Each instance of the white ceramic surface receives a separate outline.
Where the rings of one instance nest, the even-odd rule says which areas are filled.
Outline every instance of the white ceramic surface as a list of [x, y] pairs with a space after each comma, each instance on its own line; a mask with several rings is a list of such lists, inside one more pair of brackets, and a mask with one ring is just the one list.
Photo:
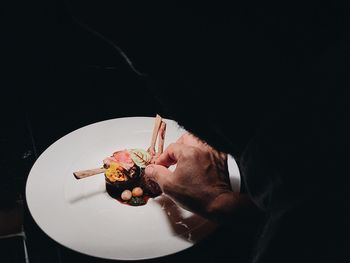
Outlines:
[[[213, 231], [216, 227], [212, 223], [175, 205], [170, 199], [163, 195], [149, 201], [146, 205], [137, 207], [126, 206], [111, 198], [106, 192], [103, 174], [79, 180], [74, 179], [73, 171], [93, 168], [101, 166], [102, 160], [118, 149], [137, 148], [147, 149], [149, 145], [154, 122], [154, 118], [146, 117], [130, 117], [109, 120], [96, 123], [78, 129], [61, 138], [50, 146], [36, 161], [29, 174], [26, 186], [26, 196], [29, 209], [35, 221], [46, 234], [62, 245], [87, 255], [109, 259], [132, 260], [153, 258], [168, 255], [190, 247]], [[171, 120], [165, 120], [167, 124], [165, 146], [174, 141], [186, 132]], [[234, 190], [238, 191], [240, 184], [240, 178], [238, 168], [233, 158], [229, 158], [231, 181]]]

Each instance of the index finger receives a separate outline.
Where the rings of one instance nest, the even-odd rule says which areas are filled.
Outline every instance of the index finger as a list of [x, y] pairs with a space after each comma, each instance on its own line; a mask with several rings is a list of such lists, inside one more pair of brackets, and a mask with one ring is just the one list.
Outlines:
[[179, 159], [182, 154], [184, 146], [178, 143], [173, 143], [169, 145], [164, 151], [157, 159], [155, 163], [159, 165], [164, 165], [162, 166], [168, 167], [172, 165], [177, 163]]

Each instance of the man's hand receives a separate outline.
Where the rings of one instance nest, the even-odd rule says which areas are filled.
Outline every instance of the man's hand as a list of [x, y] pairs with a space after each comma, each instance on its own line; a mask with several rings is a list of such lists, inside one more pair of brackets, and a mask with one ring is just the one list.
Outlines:
[[[170, 144], [158, 158], [155, 164], [147, 166], [145, 172], [145, 176], [148, 180], [155, 181], [159, 185], [163, 192], [180, 205], [189, 210], [209, 218], [216, 218], [221, 213], [227, 213], [234, 206], [238, 195], [232, 192], [229, 181], [227, 165], [227, 155], [217, 151], [197, 138], [192, 135], [187, 133], [178, 139], [176, 143]], [[167, 167], [176, 164], [175, 171], [170, 171]]]

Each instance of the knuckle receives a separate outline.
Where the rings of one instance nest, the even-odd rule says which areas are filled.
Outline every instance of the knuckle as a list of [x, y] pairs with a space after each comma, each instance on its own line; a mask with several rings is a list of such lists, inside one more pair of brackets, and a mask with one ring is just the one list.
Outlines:
[[184, 157], [191, 158], [196, 157], [194, 156], [198, 156], [199, 152], [198, 154], [198, 149], [197, 149], [194, 147], [188, 147], [184, 153], [183, 152]]
[[172, 148], [176, 147], [177, 143], [173, 143], [175, 142], [169, 144], [168, 148]]
[[193, 160], [196, 162], [201, 162], [206, 161], [211, 159], [211, 155], [210, 152], [206, 151], [205, 149], [201, 149], [196, 147], [189, 147], [184, 154], [184, 158]]

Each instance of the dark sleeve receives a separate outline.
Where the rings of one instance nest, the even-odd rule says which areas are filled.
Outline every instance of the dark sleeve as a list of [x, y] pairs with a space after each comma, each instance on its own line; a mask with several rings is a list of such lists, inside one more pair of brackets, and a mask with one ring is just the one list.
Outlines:
[[348, 205], [346, 199], [348, 185], [346, 181], [344, 166], [345, 146], [347, 136], [345, 132], [345, 122], [339, 117], [345, 113], [335, 112], [328, 108], [313, 108], [300, 106], [299, 110], [291, 112], [286, 111], [282, 114], [271, 116], [264, 124], [255, 137], [251, 140], [240, 161], [241, 175], [248, 193], [254, 201], [266, 214], [266, 221], [259, 234], [252, 256], [252, 262], [345, 262], [344, 258], [349, 259], [346, 247], [350, 247], [350, 238], [345, 234], [349, 229]]
[[[308, 130], [304, 124], [300, 124], [292, 123], [292, 115], [285, 119], [274, 116], [273, 119], [266, 121], [265, 125], [250, 142], [241, 159], [240, 164], [242, 175], [242, 179], [247, 191], [251, 196], [257, 205], [264, 211], [269, 211], [293, 205], [297, 200], [317, 187], [317, 184], [311, 184], [314, 173], [318, 168], [314, 162], [316, 157], [312, 150], [312, 140], [316, 138], [305, 138], [309, 135], [302, 133]], [[300, 129], [301, 125], [305, 128]]]

